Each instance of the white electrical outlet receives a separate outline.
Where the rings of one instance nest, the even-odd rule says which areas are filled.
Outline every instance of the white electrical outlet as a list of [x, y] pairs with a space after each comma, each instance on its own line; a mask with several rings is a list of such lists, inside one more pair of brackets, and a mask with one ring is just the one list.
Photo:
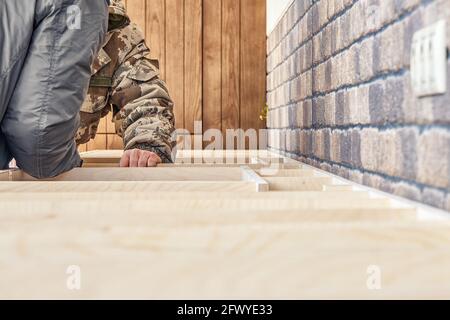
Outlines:
[[411, 76], [413, 89], [417, 97], [441, 94], [445, 93], [447, 89], [447, 58], [446, 35], [446, 21], [442, 20], [434, 24], [415, 33], [412, 41], [411, 64]]

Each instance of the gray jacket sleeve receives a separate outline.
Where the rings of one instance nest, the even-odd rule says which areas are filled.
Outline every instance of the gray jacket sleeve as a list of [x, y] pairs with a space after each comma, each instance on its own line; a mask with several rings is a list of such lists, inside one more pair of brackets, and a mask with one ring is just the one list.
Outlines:
[[10, 11], [5, 16], [7, 25], [23, 24], [23, 14], [34, 15], [30, 25], [23, 25], [17, 28], [20, 32], [10, 36], [5, 45], [10, 41], [17, 41], [16, 36], [26, 36], [28, 30], [32, 30], [27, 55], [20, 70], [15, 70], [18, 74], [16, 83], [1, 123], [1, 128], [10, 153], [16, 160], [19, 167], [34, 177], [45, 178], [54, 176], [79, 166], [81, 162], [74, 139], [79, 123], [79, 110], [86, 95], [91, 72], [90, 66], [103, 42], [107, 29], [108, 13], [106, 0], [85, 1], [73, 0], [34, 0], [34, 7], [30, 4], [31, 0], [0, 0], [0, 4]]

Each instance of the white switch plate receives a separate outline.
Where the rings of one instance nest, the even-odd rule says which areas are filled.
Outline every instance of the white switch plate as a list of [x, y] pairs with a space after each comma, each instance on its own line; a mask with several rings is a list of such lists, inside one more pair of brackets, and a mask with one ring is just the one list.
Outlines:
[[414, 92], [418, 97], [441, 94], [445, 93], [447, 89], [447, 58], [446, 35], [446, 21], [442, 20], [434, 24], [415, 33], [413, 37], [411, 57], [411, 74], [412, 84]]

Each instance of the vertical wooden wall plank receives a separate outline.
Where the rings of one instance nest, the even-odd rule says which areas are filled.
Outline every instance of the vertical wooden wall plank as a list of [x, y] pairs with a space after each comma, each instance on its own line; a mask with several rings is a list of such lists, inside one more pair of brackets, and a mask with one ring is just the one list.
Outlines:
[[202, 0], [184, 0], [185, 12], [185, 22], [184, 26], [185, 38], [185, 50], [184, 61], [185, 85], [184, 89], [185, 101], [185, 128], [192, 133], [194, 133], [194, 122], [198, 121], [202, 121], [202, 88], [203, 84], [202, 77], [202, 60], [203, 55], [202, 48], [203, 44], [202, 37]]
[[243, 0], [241, 4], [241, 71], [240, 69], [241, 84], [240, 97], [241, 95], [240, 116], [240, 124], [242, 129], [261, 129], [265, 127], [265, 123], [259, 119], [260, 113], [266, 102], [266, 34], [261, 30], [266, 30], [266, 0]]
[[146, 0], [130, 0], [128, 1], [127, 2], [127, 11], [130, 18], [133, 24], [134, 23], [138, 25], [138, 26], [144, 34], [145, 37], [146, 25]]
[[124, 147], [122, 138], [116, 134], [107, 134], [106, 137], [107, 149], [110, 150], [123, 150]]
[[146, 0], [146, 40], [151, 52], [150, 57], [159, 61], [161, 75], [163, 80], [165, 77], [165, 23], [166, 25], [165, 16], [166, 18], [165, 9], [165, 0]]
[[203, 127], [205, 131], [209, 129], [215, 129], [222, 130], [222, 63], [221, 59], [222, 49], [222, 5], [221, 7], [222, 0], [203, 0], [203, 24], [204, 28], [203, 35], [203, 121]]
[[165, 20], [166, 24], [166, 59], [165, 76], [169, 91], [174, 102], [174, 111], [176, 123], [176, 127], [180, 129], [185, 127], [184, 105], [184, 0], [166, 0], [166, 16]]
[[95, 139], [88, 142], [87, 145], [87, 151], [102, 150], [106, 150], [107, 148], [107, 143], [106, 134], [97, 134]]
[[239, 39], [240, 29], [240, 0], [223, 0], [222, 3], [222, 126], [223, 130], [235, 128], [239, 128], [240, 90], [239, 79], [240, 67], [240, 43]]

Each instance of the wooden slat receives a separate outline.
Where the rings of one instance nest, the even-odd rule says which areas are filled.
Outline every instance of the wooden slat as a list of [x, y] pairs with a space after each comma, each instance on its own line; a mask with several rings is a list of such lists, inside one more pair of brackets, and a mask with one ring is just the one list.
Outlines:
[[136, 24], [143, 33], [144, 37], [145, 36], [146, 26], [146, 0], [130, 0], [128, 1], [127, 2], [127, 12], [131, 20], [131, 22]]
[[204, 26], [203, 41], [203, 76], [204, 80], [203, 87], [203, 127], [205, 131], [211, 129], [222, 130], [222, 63], [221, 59], [222, 49], [222, 0], [203, 0], [203, 22]]
[[194, 132], [194, 123], [202, 121], [202, 88], [203, 84], [202, 75], [202, 65], [203, 61], [202, 48], [202, 32], [203, 28], [202, 23], [202, 0], [192, 0], [188, 1], [184, 1], [185, 18], [184, 25], [184, 41], [185, 45], [184, 64], [185, 83], [184, 84], [185, 109], [184, 113], [185, 121], [185, 128], [192, 134], [202, 133], [202, 129], [197, 133]]
[[240, 45], [240, 69], [240, 125], [244, 130], [265, 128], [265, 123], [258, 118], [266, 102], [266, 65], [265, 61], [266, 57], [266, 36], [260, 30], [266, 29], [266, 0], [241, 0], [241, 22]]
[[[153, 59], [157, 59], [159, 62], [161, 75], [162, 79], [165, 79], [165, 70], [166, 60], [165, 62], [166, 47], [165, 43], [166, 11], [165, 0], [146, 0], [146, 39], [151, 51], [150, 56]], [[170, 20], [169, 23], [173, 23]]]
[[166, 73], [166, 81], [172, 98], [174, 102], [174, 111], [176, 127], [180, 129], [185, 128], [185, 115], [184, 110], [185, 106], [184, 93], [184, 85], [185, 81], [184, 68], [184, 52], [185, 48], [184, 25], [184, 21], [185, 17], [184, 12], [184, 0], [166, 0]]
[[240, 43], [239, 39], [240, 31], [240, 4], [241, 0], [222, 0], [222, 87], [222, 128], [225, 134], [227, 129], [235, 129], [240, 127], [239, 119], [240, 111], [240, 80], [239, 76], [240, 72]]
[[265, 168], [264, 167], [257, 171], [262, 177], [310, 177], [314, 176], [315, 172], [311, 169], [287, 169], [269, 168], [271, 167]]
[[138, 182], [134, 181], [124, 182], [99, 182], [93, 183], [92, 181], [70, 182], [16, 182], [0, 183], [0, 192], [92, 192], [106, 193], [113, 192], [189, 192], [193, 191], [200, 192], [254, 192], [255, 187], [254, 183], [229, 181], [221, 182], [189, 181], [191, 182], [166, 181]]
[[117, 134], [116, 131], [115, 124], [113, 121], [113, 113], [111, 112], [109, 112], [105, 118], [102, 119], [104, 120], [106, 127], [106, 132], [109, 134]]
[[265, 180], [269, 182], [270, 187], [270, 191], [303, 191], [307, 190], [312, 191], [324, 191], [324, 186], [332, 184], [332, 179], [327, 177], [311, 177], [313, 178], [305, 177], [299, 177], [295, 179], [271, 178], [266, 177]]
[[[360, 210], [369, 209], [387, 209], [391, 208], [391, 202], [387, 199], [356, 199], [345, 203], [339, 200], [330, 200], [326, 202], [318, 200], [302, 201], [303, 202], [280, 199], [276, 201], [270, 199], [251, 199], [247, 200], [225, 199], [204, 199], [182, 199], [177, 201], [156, 199], [146, 200], [133, 200], [129, 202], [119, 201], [113, 199], [107, 200], [87, 200], [83, 201], [73, 200], [67, 200], [63, 203], [52, 200], [31, 200], [18, 204], [16, 200], [4, 200], [0, 203], [0, 207], [3, 212], [25, 212], [34, 213], [54, 211], [62, 211], [75, 214], [80, 211], [95, 213], [102, 210], [109, 212], [124, 212], [147, 213], [153, 210], [178, 210], [186, 212], [190, 210], [217, 210], [217, 208], [225, 208], [230, 211], [239, 210], [243, 213], [247, 210], [267, 210], [271, 211], [302, 210], [347, 210], [356, 209]], [[203, 191], [207, 185], [216, 191], [223, 191], [227, 188], [239, 186], [241, 190], [251, 191], [246, 188], [251, 185], [254, 192], [255, 187], [253, 183], [238, 182], [223, 183], [217, 182], [201, 183], [195, 182], [185, 183], [156, 182], [147, 184], [149, 191], [156, 191], [158, 187], [164, 188], [172, 185], [174, 190], [185, 191], [189, 190], [196, 191]], [[75, 183], [71, 186], [76, 187]]]
[[[326, 193], [314, 191], [294, 192], [277, 192], [257, 193], [253, 190], [250, 192], [243, 192], [239, 193], [229, 192], [217, 192], [213, 193], [195, 192], [173, 192], [169, 191], [152, 193], [152, 196], [161, 200], [177, 200], [190, 199], [201, 200], [206, 198], [211, 199], [243, 200], [248, 199], [256, 200], [263, 199], [270, 199], [275, 201], [279, 199], [288, 200], [296, 202], [321, 200], [335, 202], [340, 199], [343, 202], [350, 202], [354, 200], [370, 199], [368, 192], [330, 192]], [[62, 201], [76, 198], [80, 200], [106, 200], [110, 199], [123, 200], [144, 200], [148, 199], [148, 193], [136, 191], [131, 193], [119, 192], [112, 192], [106, 193], [100, 192], [91, 194], [83, 192], [77, 193], [67, 193], [61, 192], [55, 193], [51, 192], [43, 193], [35, 193], [31, 191], [27, 192], [17, 193], [5, 191], [0, 193], [0, 199], [7, 199], [16, 200], [20, 199], [29, 200], [48, 200], [57, 199]]]
[[88, 151], [93, 150], [102, 150], [107, 149], [107, 136], [104, 134], [97, 134], [94, 140], [90, 140], [87, 144], [87, 149]]
[[[163, 211], [157, 210], [150, 210], [146, 212], [133, 212], [127, 215], [127, 219], [123, 219], [123, 213], [115, 211], [99, 214], [90, 212], [80, 211], [75, 214], [63, 211], [52, 210], [35, 212], [31, 215], [25, 211], [15, 212], [13, 216], [0, 213], [0, 221], [4, 228], [21, 228], [32, 223], [41, 225], [57, 224], [58, 230], [75, 225], [84, 228], [120, 227], [138, 227], [142, 225], [171, 228], [186, 227], [219, 226], [225, 227], [232, 225], [242, 226], [247, 225], [251, 226], [262, 225], [276, 225], [280, 227], [285, 224], [300, 224], [321, 223], [325, 224], [373, 222], [381, 223], [398, 222], [409, 222], [417, 220], [415, 211], [411, 209], [376, 209], [366, 208], [361, 210], [353, 209], [330, 209], [298, 210], [294, 212], [290, 210], [245, 210], [239, 209], [231, 210], [221, 209], [213, 210], [197, 209], [189, 214], [182, 210], [171, 208]], [[95, 219], [91, 218], [95, 214]]]
[[78, 151], [79, 153], [86, 152], [87, 150], [87, 145], [85, 144], [80, 145], [78, 147]]
[[[194, 168], [158, 167], [160, 168], [128, 168], [124, 169], [116, 168], [76, 168], [55, 178], [42, 180], [39, 182], [46, 181], [124, 181], [214, 181], [241, 181], [241, 170], [238, 168]], [[37, 181], [36, 179], [20, 171], [14, 171], [11, 179], [14, 181]]]
[[241, 167], [242, 179], [243, 181], [254, 182], [256, 186], [256, 192], [268, 192], [269, 190], [269, 183], [262, 178], [254, 171], [249, 167], [247, 166], [243, 166]]
[[[190, 253], [212, 253], [212, 247], [215, 253], [236, 253], [262, 255], [261, 249], [272, 256], [292, 255], [293, 250], [299, 255], [306, 249], [311, 252], [322, 251], [322, 253], [335, 251], [341, 254], [358, 250], [373, 252], [379, 250], [409, 253], [422, 249], [429, 250], [446, 249], [450, 255], [450, 226], [448, 222], [430, 223], [411, 221], [391, 221], [384, 223], [363, 222], [351, 223], [294, 223], [290, 225], [256, 225], [174, 227], [170, 229], [143, 223], [138, 229], [133, 225], [111, 225], [108, 231], [101, 236], [102, 232], [95, 223], [91, 228], [86, 222], [78, 226], [73, 223], [63, 224], [59, 219], [49, 219], [39, 223], [40, 229], [33, 228], [33, 223], [10, 227], [6, 224], [0, 226], [2, 234], [27, 234], [29, 246], [38, 245], [58, 248], [60, 241], [69, 240], [83, 244], [95, 243], [99, 240], [104, 240], [96, 244], [107, 249], [115, 244], [117, 248], [129, 247], [134, 243], [148, 249], [157, 247], [161, 250], [176, 250], [181, 253], [184, 249]], [[4, 246], [7, 241], [3, 241], [0, 246]], [[87, 215], [82, 213], [83, 221]], [[276, 265], [279, 260], [271, 262]], [[160, 216], [162, 212], [155, 214]]]

